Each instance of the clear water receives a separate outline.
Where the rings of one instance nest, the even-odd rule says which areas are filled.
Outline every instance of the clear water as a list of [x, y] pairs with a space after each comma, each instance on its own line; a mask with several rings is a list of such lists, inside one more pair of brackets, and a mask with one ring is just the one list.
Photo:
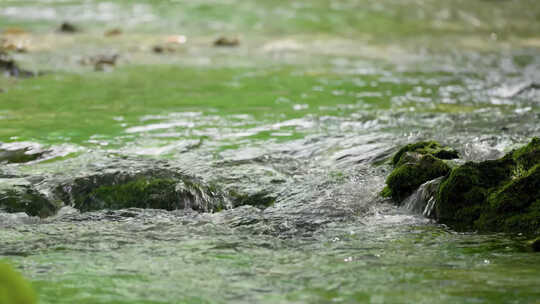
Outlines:
[[[33, 79], [0, 78], [0, 142], [34, 142], [52, 151], [47, 160], [23, 165], [3, 165], [1, 172], [50, 177], [74, 175], [109, 164], [112, 157], [121, 156], [165, 159], [210, 182], [247, 191], [267, 190], [278, 197], [275, 205], [262, 211], [248, 206], [207, 215], [187, 211], [131, 210], [79, 214], [66, 208], [56, 217], [42, 220], [0, 213], [0, 257], [13, 263], [32, 281], [43, 303], [434, 303], [533, 303], [540, 300], [540, 256], [523, 248], [523, 236], [493, 234], [457, 233], [417, 215], [382, 202], [378, 196], [389, 168], [379, 164], [402, 144], [421, 139], [435, 139], [459, 149], [466, 160], [494, 158], [540, 134], [540, 90], [524, 89], [528, 83], [540, 81], [540, 7], [533, 1], [321, 1], [146, 1], [0, 1], [0, 28], [24, 28], [23, 35], [1, 34], [6, 40], [24, 45], [29, 52], [14, 55], [24, 68], [51, 72]], [[118, 65], [108, 72], [94, 72], [92, 66], [79, 64], [86, 56], [119, 53]], [[151, 48], [183, 34], [187, 43], [172, 46], [174, 51], [156, 55]], [[211, 42], [220, 35], [238, 36], [241, 44], [235, 48], [214, 48]], [[55, 33], [55, 29], [64, 19], [78, 24], [84, 31], [74, 35]], [[104, 38], [104, 31], [119, 27], [123, 34]]]

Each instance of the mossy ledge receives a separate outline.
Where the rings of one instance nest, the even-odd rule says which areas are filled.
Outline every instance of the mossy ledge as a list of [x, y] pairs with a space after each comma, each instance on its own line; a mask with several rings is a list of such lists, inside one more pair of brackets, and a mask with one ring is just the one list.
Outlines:
[[[540, 138], [534, 137], [529, 144], [508, 153], [500, 159], [477, 162], [467, 162], [451, 169], [444, 161], [431, 152], [441, 145], [425, 142], [408, 145], [397, 152], [392, 161], [395, 167], [387, 179], [387, 185], [380, 194], [385, 197], [391, 197], [398, 204], [423, 183], [438, 176], [445, 176], [435, 194], [436, 200], [434, 218], [458, 231], [470, 231], [523, 233], [529, 235], [540, 235]], [[454, 154], [442, 154], [446, 157]], [[441, 149], [452, 151], [446, 148]]]

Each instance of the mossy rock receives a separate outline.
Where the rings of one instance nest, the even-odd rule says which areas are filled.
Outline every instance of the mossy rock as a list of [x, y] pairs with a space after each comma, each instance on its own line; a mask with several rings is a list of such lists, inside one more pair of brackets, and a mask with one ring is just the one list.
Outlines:
[[10, 213], [23, 212], [31, 216], [47, 217], [55, 214], [59, 207], [43, 195], [29, 185], [14, 185], [0, 190], [0, 209]]
[[475, 223], [475, 227], [480, 230], [494, 230], [511, 231], [527, 233], [534, 233], [540, 230], [540, 163], [529, 170], [525, 175], [512, 180], [489, 195], [487, 199], [488, 211], [481, 214], [480, 218]]
[[525, 171], [540, 163], [540, 138], [535, 137], [529, 144], [519, 149], [515, 150], [512, 154], [515, 161], [516, 161], [518, 174], [520, 170]]
[[431, 155], [439, 159], [454, 159], [459, 157], [459, 153], [455, 150], [445, 146], [440, 145], [438, 142], [432, 141], [424, 141], [406, 145], [402, 148], [393, 156], [392, 160], [392, 164], [394, 167], [398, 165], [402, 156], [408, 152], [414, 152], [418, 153], [422, 155]]
[[503, 158], [476, 163], [469, 162], [452, 170], [448, 177], [441, 185], [437, 194], [436, 217], [440, 223], [444, 223], [457, 230], [501, 231], [506, 232], [518, 232], [532, 234], [540, 232], [540, 140], [534, 138], [528, 145], [507, 154]]
[[37, 300], [36, 295], [29, 282], [26, 280], [8, 264], [0, 261], [0, 304], [31, 304], [36, 303]]
[[56, 193], [66, 204], [70, 205], [83, 212], [107, 209], [120, 209], [133, 207], [171, 210], [182, 209], [191, 209], [203, 212], [219, 211], [230, 207], [229, 199], [215, 187], [205, 184], [194, 178], [166, 170], [150, 170], [135, 173], [125, 172], [116, 172], [83, 177], [74, 180], [56, 188]]
[[[422, 184], [428, 181], [447, 174], [450, 170], [450, 167], [443, 161], [429, 154], [423, 155], [408, 152], [402, 156], [401, 159], [408, 159], [407, 162], [400, 161], [398, 167], [394, 169], [388, 177], [386, 181], [391, 196], [395, 201], [399, 202], [403, 200]], [[388, 190], [385, 190], [385, 194], [388, 195]]]

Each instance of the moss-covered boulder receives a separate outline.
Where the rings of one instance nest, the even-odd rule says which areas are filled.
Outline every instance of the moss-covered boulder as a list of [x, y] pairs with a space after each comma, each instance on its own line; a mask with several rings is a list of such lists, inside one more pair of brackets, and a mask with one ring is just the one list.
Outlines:
[[451, 168], [442, 160], [458, 158], [458, 152], [448, 147], [443, 146], [436, 142], [432, 141], [424, 141], [416, 143], [409, 144], [400, 149], [392, 158], [392, 164], [394, 168], [390, 175], [387, 177], [386, 186], [380, 194], [384, 197], [391, 197], [394, 201], [399, 203], [425, 182], [447, 174]]
[[81, 177], [65, 183], [55, 189], [56, 194], [66, 205], [70, 205], [83, 212], [105, 209], [120, 209], [133, 207], [171, 210], [182, 209], [191, 209], [203, 212], [219, 211], [231, 207], [230, 199], [215, 187], [204, 183], [196, 178], [166, 169], [150, 169], [142, 171], [121, 171], [97, 174]]
[[503, 158], [476, 163], [470, 162], [453, 169], [448, 177], [441, 185], [437, 194], [436, 217], [439, 222], [447, 224], [457, 230], [468, 230], [536, 233], [540, 233], [540, 139], [534, 138], [528, 145], [507, 154]]
[[403, 200], [422, 184], [428, 181], [447, 174], [450, 170], [449, 166], [441, 160], [431, 155], [427, 154], [428, 155], [419, 155], [411, 158], [410, 161], [404, 162], [399, 161], [399, 164], [388, 177], [386, 181], [387, 185], [393, 199], [398, 202]]

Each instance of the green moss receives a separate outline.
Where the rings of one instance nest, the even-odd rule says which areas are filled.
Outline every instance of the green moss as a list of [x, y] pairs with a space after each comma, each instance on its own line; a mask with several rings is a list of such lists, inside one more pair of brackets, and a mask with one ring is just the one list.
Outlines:
[[42, 195], [37, 191], [29, 187], [23, 186], [19, 187], [4, 190], [0, 192], [0, 208], [7, 212], [13, 213], [18, 212], [23, 212], [29, 215], [33, 216], [46, 217], [55, 214], [58, 209], [58, 207]]
[[459, 153], [453, 149], [443, 146], [438, 143], [434, 141], [423, 141], [425, 142], [420, 142], [409, 144], [402, 148], [396, 153], [392, 159], [392, 165], [397, 166], [400, 161], [401, 157], [407, 152], [415, 152], [423, 155], [428, 154], [440, 159], [454, 159], [459, 157]]
[[387, 186], [385, 186], [381, 192], [380, 195], [384, 198], [390, 198], [392, 196], [392, 192], [390, 188]]
[[483, 213], [475, 225], [478, 230], [493, 230], [512, 231], [528, 233], [534, 233], [540, 230], [540, 163], [532, 168], [523, 176], [512, 180], [503, 186], [492, 192], [487, 199], [487, 211]]
[[478, 163], [469, 162], [453, 169], [448, 177], [440, 186], [437, 197], [436, 212], [436, 218], [441, 222], [447, 224], [457, 230], [467, 230], [517, 232], [532, 234], [540, 232], [540, 160], [539, 156], [540, 140], [534, 138], [528, 145], [507, 154], [502, 158], [497, 160], [491, 160]]
[[386, 182], [391, 192], [392, 198], [396, 201], [400, 201], [402, 200], [422, 184], [428, 181], [447, 174], [450, 170], [450, 167], [441, 160], [431, 155], [427, 154], [428, 155], [419, 156], [417, 162], [416, 160], [402, 164], [398, 167], [388, 176]]
[[0, 304], [29, 304], [36, 303], [36, 295], [31, 286], [29, 282], [27, 281], [9, 265], [0, 261]]
[[113, 185], [101, 186], [90, 192], [86, 198], [77, 200], [75, 207], [83, 212], [86, 211], [104, 209], [119, 209], [131, 207], [163, 209], [170, 210], [179, 208], [177, 195], [175, 189], [177, 183], [174, 179], [150, 178], [138, 178], [140, 179], [117, 185]]
[[513, 157], [519, 167], [523, 168], [524, 170], [528, 170], [540, 162], [540, 138], [536, 137], [531, 140], [531, 142], [527, 145], [513, 152]]

